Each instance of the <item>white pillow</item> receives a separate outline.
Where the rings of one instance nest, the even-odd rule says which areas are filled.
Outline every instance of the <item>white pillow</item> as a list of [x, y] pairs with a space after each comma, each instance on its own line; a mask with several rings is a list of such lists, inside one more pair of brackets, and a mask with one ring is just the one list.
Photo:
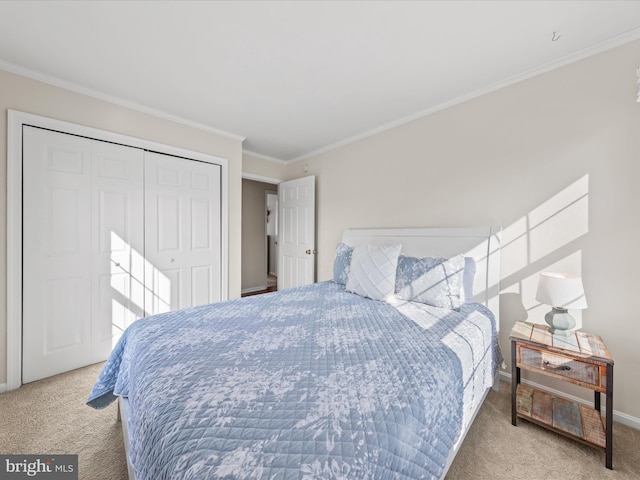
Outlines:
[[465, 262], [463, 274], [462, 301], [466, 303], [470, 303], [474, 302], [474, 292], [473, 294], [474, 279], [476, 271], [476, 263], [474, 257], [464, 257]]
[[364, 297], [381, 300], [394, 293], [397, 266], [401, 245], [386, 245], [380, 246], [360, 245], [354, 247], [352, 255], [350, 269], [346, 286], [346, 290]]

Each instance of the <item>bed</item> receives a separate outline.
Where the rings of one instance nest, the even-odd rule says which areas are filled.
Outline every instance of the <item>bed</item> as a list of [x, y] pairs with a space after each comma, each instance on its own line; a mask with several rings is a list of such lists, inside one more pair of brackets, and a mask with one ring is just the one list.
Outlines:
[[[147, 317], [130, 325], [107, 361], [89, 397], [88, 404], [99, 409], [119, 399], [130, 479], [396, 479], [444, 478], [449, 467], [496, 376], [501, 357], [497, 346], [498, 332], [499, 227], [482, 228], [347, 230], [336, 250], [333, 280], [291, 289]], [[385, 255], [373, 270], [367, 262]], [[392, 288], [388, 285], [390, 268], [394, 271]], [[429, 294], [438, 292], [434, 306]], [[431, 277], [439, 271], [445, 280]]]

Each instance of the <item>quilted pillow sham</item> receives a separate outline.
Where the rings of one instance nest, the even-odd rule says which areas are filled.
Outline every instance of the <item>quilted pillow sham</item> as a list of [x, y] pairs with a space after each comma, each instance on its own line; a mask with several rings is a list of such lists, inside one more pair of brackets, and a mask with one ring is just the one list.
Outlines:
[[360, 245], [353, 248], [351, 263], [345, 290], [361, 296], [377, 300], [381, 300], [394, 293], [398, 260], [400, 253], [401, 245], [386, 245], [380, 246]]
[[476, 263], [474, 257], [464, 257], [464, 268], [462, 284], [461, 295], [462, 299], [464, 303], [469, 303], [474, 302], [474, 294], [473, 290], [474, 282], [476, 271]]
[[352, 257], [353, 248], [343, 243], [339, 243], [336, 248], [333, 270], [333, 278], [335, 282], [341, 285], [346, 285], [348, 279]]
[[421, 260], [415, 257], [399, 256], [395, 288], [396, 294], [400, 299], [423, 303], [441, 308], [456, 309], [460, 307], [463, 302], [460, 298], [460, 293], [465, 263], [465, 259], [461, 254], [451, 258], [426, 257]]

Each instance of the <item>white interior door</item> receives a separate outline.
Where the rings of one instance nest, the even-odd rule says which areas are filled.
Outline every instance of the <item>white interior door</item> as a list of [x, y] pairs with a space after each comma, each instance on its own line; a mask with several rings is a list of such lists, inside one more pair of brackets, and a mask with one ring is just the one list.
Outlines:
[[90, 324], [84, 320], [91, 318], [91, 272], [85, 267], [91, 264], [91, 192], [90, 188], [91, 170], [91, 142], [83, 138], [57, 134], [49, 131], [27, 127], [24, 130], [23, 170], [25, 179], [23, 189], [23, 250], [25, 254], [23, 260], [23, 384], [91, 363], [91, 343]]
[[143, 197], [143, 170], [144, 150], [100, 141], [92, 141], [92, 157], [93, 161], [92, 178], [92, 280], [92, 363], [105, 360], [124, 330], [136, 320], [143, 317], [144, 254]]
[[131, 257], [132, 243], [138, 248], [142, 245], [143, 232], [139, 221], [142, 204], [140, 189], [142, 174], [142, 150], [31, 127], [24, 127], [23, 176], [23, 383], [29, 382], [106, 359], [123, 328], [135, 318], [131, 304]]
[[278, 185], [280, 214], [278, 218], [279, 229], [278, 242], [279, 251], [278, 284], [278, 290], [309, 284], [315, 282], [315, 176], [309, 176], [290, 181], [283, 182]]
[[219, 165], [184, 159], [162, 154], [147, 152], [145, 158], [145, 287], [145, 310], [148, 315], [185, 307], [206, 304], [221, 300], [221, 200], [220, 191], [221, 169]]

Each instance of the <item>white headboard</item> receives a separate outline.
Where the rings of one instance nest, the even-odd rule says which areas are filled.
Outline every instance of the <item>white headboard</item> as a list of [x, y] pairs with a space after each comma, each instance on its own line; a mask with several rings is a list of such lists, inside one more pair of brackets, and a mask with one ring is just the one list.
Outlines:
[[364, 244], [376, 245], [391, 244], [402, 244], [402, 254], [421, 258], [429, 256], [447, 258], [460, 254], [474, 258], [476, 265], [476, 270], [473, 289], [475, 301], [488, 307], [495, 314], [497, 327], [499, 328], [499, 297], [500, 263], [500, 245], [501, 227], [491, 226], [488, 227], [379, 229], [349, 229], [344, 232], [342, 242], [348, 245], [353, 246]]

